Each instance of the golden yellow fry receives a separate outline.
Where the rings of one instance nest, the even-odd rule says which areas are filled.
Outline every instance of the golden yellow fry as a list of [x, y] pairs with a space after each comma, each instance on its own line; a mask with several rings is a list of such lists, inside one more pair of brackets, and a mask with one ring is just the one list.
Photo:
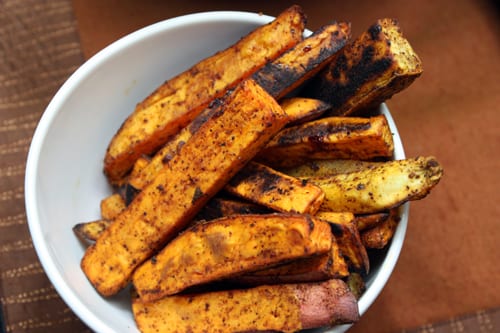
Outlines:
[[340, 174], [328, 177], [308, 177], [304, 178], [320, 187], [325, 193], [325, 198], [320, 210], [338, 212], [348, 211], [357, 214], [365, 214], [385, 211], [408, 201], [422, 199], [437, 185], [443, 174], [443, 169], [437, 160], [433, 157], [420, 157], [401, 160], [382, 162], [376, 167], [346, 174]]

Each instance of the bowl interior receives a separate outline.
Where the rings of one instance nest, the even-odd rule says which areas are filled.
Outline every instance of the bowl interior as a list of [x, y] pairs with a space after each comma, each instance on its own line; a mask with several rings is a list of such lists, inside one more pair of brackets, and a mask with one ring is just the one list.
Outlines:
[[[256, 27], [270, 21], [271, 17], [254, 13], [236, 12], [211, 12], [188, 15], [160, 22], [133, 33], [112, 44], [90, 59], [69, 78], [54, 97], [43, 114], [32, 141], [27, 162], [25, 189], [26, 207], [29, 226], [35, 248], [46, 273], [58, 292], [75, 313], [92, 329], [99, 332], [138, 332], [131, 313], [127, 290], [109, 299], [102, 298], [88, 282], [79, 265], [85, 249], [72, 232], [72, 228], [76, 223], [99, 219], [99, 201], [113, 191], [107, 183], [102, 171], [102, 160], [109, 141], [125, 118], [133, 111], [134, 106], [168, 78], [186, 69], [199, 60], [228, 46]], [[400, 251], [406, 228], [408, 205], [404, 205], [401, 222], [385, 259], [379, 267], [374, 267], [368, 281], [369, 288], [360, 301], [360, 312], [364, 313], [378, 295], [392, 271]], [[396, 147], [396, 159], [404, 158], [404, 151], [395, 125], [386, 107], [382, 104], [381, 111], [386, 113], [393, 130]], [[347, 327], [339, 327], [331, 332], [342, 332]]]

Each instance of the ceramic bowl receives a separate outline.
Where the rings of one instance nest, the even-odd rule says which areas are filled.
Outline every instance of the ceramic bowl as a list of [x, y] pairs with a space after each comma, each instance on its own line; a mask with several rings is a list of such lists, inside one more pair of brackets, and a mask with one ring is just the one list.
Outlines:
[[[131, 312], [129, 295], [126, 291], [108, 299], [101, 297], [88, 282], [79, 265], [85, 249], [73, 233], [72, 228], [76, 223], [99, 219], [99, 201], [113, 192], [102, 173], [105, 150], [112, 136], [126, 117], [133, 111], [134, 106], [168, 78], [189, 67], [196, 62], [233, 43], [258, 26], [268, 22], [274, 18], [262, 14], [242, 12], [205, 12], [169, 19], [144, 28], [122, 38], [105, 48], [86, 62], [64, 83], [46, 108], [33, 137], [27, 162], [25, 188], [26, 207], [29, 226], [34, 246], [45, 271], [57, 291], [74, 313], [93, 330], [99, 332], [138, 332]], [[368, 289], [359, 301], [360, 314], [364, 313], [377, 297], [389, 278], [398, 258], [405, 234], [408, 212], [408, 204], [402, 208], [402, 218], [390, 246], [381, 260], [373, 266], [367, 282]], [[396, 126], [386, 106], [382, 105], [381, 110], [388, 118], [395, 140], [395, 159], [404, 158], [404, 152]], [[348, 325], [326, 330], [333, 333], [347, 330]]]

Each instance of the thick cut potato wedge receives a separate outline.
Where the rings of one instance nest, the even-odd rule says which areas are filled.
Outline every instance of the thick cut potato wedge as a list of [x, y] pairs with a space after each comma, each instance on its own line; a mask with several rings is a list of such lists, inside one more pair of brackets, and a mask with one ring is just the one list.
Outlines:
[[132, 309], [135, 320], [141, 332], [150, 333], [189, 332], [193, 333], [220, 332], [294, 332], [304, 329], [341, 324], [352, 323], [359, 319], [359, 312], [355, 296], [351, 292], [346, 284], [341, 280], [334, 279], [319, 283], [309, 283], [262, 286], [246, 289], [219, 291], [195, 294], [170, 296], [151, 303], [145, 303], [136, 295], [132, 295]]
[[341, 252], [348, 262], [349, 267], [349, 271], [368, 273], [370, 268], [369, 258], [366, 249], [361, 240], [354, 215], [349, 212], [340, 213], [330, 212], [320, 212], [316, 214], [317, 218], [327, 221], [331, 224], [333, 234], [337, 241]]
[[299, 125], [283, 129], [259, 153], [256, 160], [277, 169], [294, 167], [312, 159], [354, 159], [365, 160], [380, 157], [387, 158], [392, 157], [394, 149], [392, 134], [386, 119], [382, 114], [371, 118], [357, 117], [333, 117], [323, 118]]
[[238, 276], [230, 281], [238, 285], [251, 286], [288, 283], [313, 282], [323, 281], [334, 278], [343, 278], [349, 276], [349, 271], [347, 263], [343, 256], [338, 243], [335, 237], [333, 237], [331, 250], [324, 254], [296, 260], [278, 266], [265, 269]]
[[332, 235], [329, 224], [305, 215], [293, 214], [260, 214], [256, 215], [235, 215], [205, 223], [199, 223], [185, 231], [173, 240], [157, 255], [137, 268], [133, 276], [133, 285], [143, 301], [148, 302], [182, 291], [190, 287], [227, 278], [268, 266], [272, 266], [291, 260], [324, 253], [331, 249]]
[[245, 80], [227, 98], [220, 112], [210, 118], [180, 150], [147, 187], [143, 189], [127, 207], [102, 234], [94, 245], [88, 248], [81, 262], [81, 266], [89, 280], [102, 295], [112, 295], [126, 286], [133, 271], [145, 260], [159, 250], [182, 229], [186, 226], [205, 204], [212, 197], [264, 146], [274, 134], [286, 125], [287, 117], [277, 102], [252, 80]]
[[215, 98], [221, 97], [230, 89], [270, 61], [274, 59], [303, 39], [302, 35], [305, 27], [305, 16], [299, 6], [293, 6], [284, 11], [269, 24], [259, 27], [230, 47], [203, 60], [184, 72], [168, 80], [143, 102], [138, 105], [133, 112], [125, 121], [112, 139], [107, 149], [104, 161], [104, 171], [110, 182], [115, 184], [122, 182], [123, 178], [133, 165], [136, 159], [143, 155], [150, 155], [158, 149], [171, 137], [184, 127], [209, 105]]
[[230, 181], [224, 188], [225, 191], [249, 201], [259, 204], [280, 212], [302, 213], [313, 214], [318, 211], [324, 198], [324, 194], [320, 188], [312, 184], [294, 177], [289, 176], [274, 170], [262, 164], [251, 161], [234, 177]]
[[331, 103], [330, 115], [345, 116], [360, 110], [366, 110], [377, 106], [381, 103], [407, 87], [423, 72], [421, 61], [408, 42], [403, 36], [397, 21], [392, 19], [381, 19], [352, 42], [339, 51], [327, 67], [323, 70], [310, 82], [305, 90], [305, 96], [321, 99]]
[[337, 51], [345, 45], [350, 37], [350, 24], [343, 22], [334, 22], [315, 31], [313, 34], [297, 44], [277, 59], [265, 65], [264, 67], [253, 74], [252, 78], [270, 94], [278, 100], [285, 96], [296, 88], [315, 75], [324, 67], [328, 64]]
[[387, 246], [387, 245], [392, 238], [394, 234], [400, 219], [399, 212], [399, 208], [392, 208], [389, 217], [380, 223], [373, 227], [365, 230], [361, 231], [360, 237], [363, 244], [366, 248], [371, 249], [381, 249]]
[[340, 174], [328, 177], [307, 177], [303, 178], [317, 185], [325, 192], [325, 198], [320, 209], [324, 211], [343, 212], [348, 211], [357, 214], [364, 214], [380, 212], [400, 205], [407, 201], [423, 199], [439, 181], [443, 174], [443, 169], [437, 160], [433, 157], [419, 157], [385, 162], [379, 162], [378, 166], [368, 169], [346, 174]]

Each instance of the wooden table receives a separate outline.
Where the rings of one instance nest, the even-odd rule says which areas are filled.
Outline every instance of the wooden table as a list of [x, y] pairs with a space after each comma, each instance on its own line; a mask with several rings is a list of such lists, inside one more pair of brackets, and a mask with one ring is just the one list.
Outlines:
[[[461, 0], [399, 2], [395, 1], [359, 1], [329, 2], [309, 0], [294, 2], [302, 5], [309, 18], [308, 27], [313, 30], [334, 19], [351, 21], [353, 37], [360, 33], [378, 18], [391, 17], [399, 19], [403, 32], [424, 62], [424, 74], [410, 88], [388, 101], [404, 143], [407, 156], [434, 155], [444, 166], [445, 174], [440, 184], [425, 200], [411, 204], [409, 227], [400, 258], [386, 288], [351, 332], [450, 332], [454, 331], [493, 332], [500, 331], [500, 290], [497, 280], [500, 275], [500, 252], [497, 245], [500, 235], [500, 83], [500, 31], [498, 7], [487, 1]], [[44, 2], [34, 0], [12, 1], [0, 2], [0, 190], [0, 293], [5, 327], [7, 332], [64, 332], [89, 331], [64, 304], [44, 274], [34, 252], [25, 221], [23, 187], [25, 160], [30, 140], [41, 113], [62, 82], [85, 60], [118, 38], [146, 25], [179, 15], [208, 10], [246, 10], [275, 15], [292, 3], [282, 1], [254, 1], [246, 3], [230, 1], [199, 1], [169, 2], [165, 1], [59, 0]]]

